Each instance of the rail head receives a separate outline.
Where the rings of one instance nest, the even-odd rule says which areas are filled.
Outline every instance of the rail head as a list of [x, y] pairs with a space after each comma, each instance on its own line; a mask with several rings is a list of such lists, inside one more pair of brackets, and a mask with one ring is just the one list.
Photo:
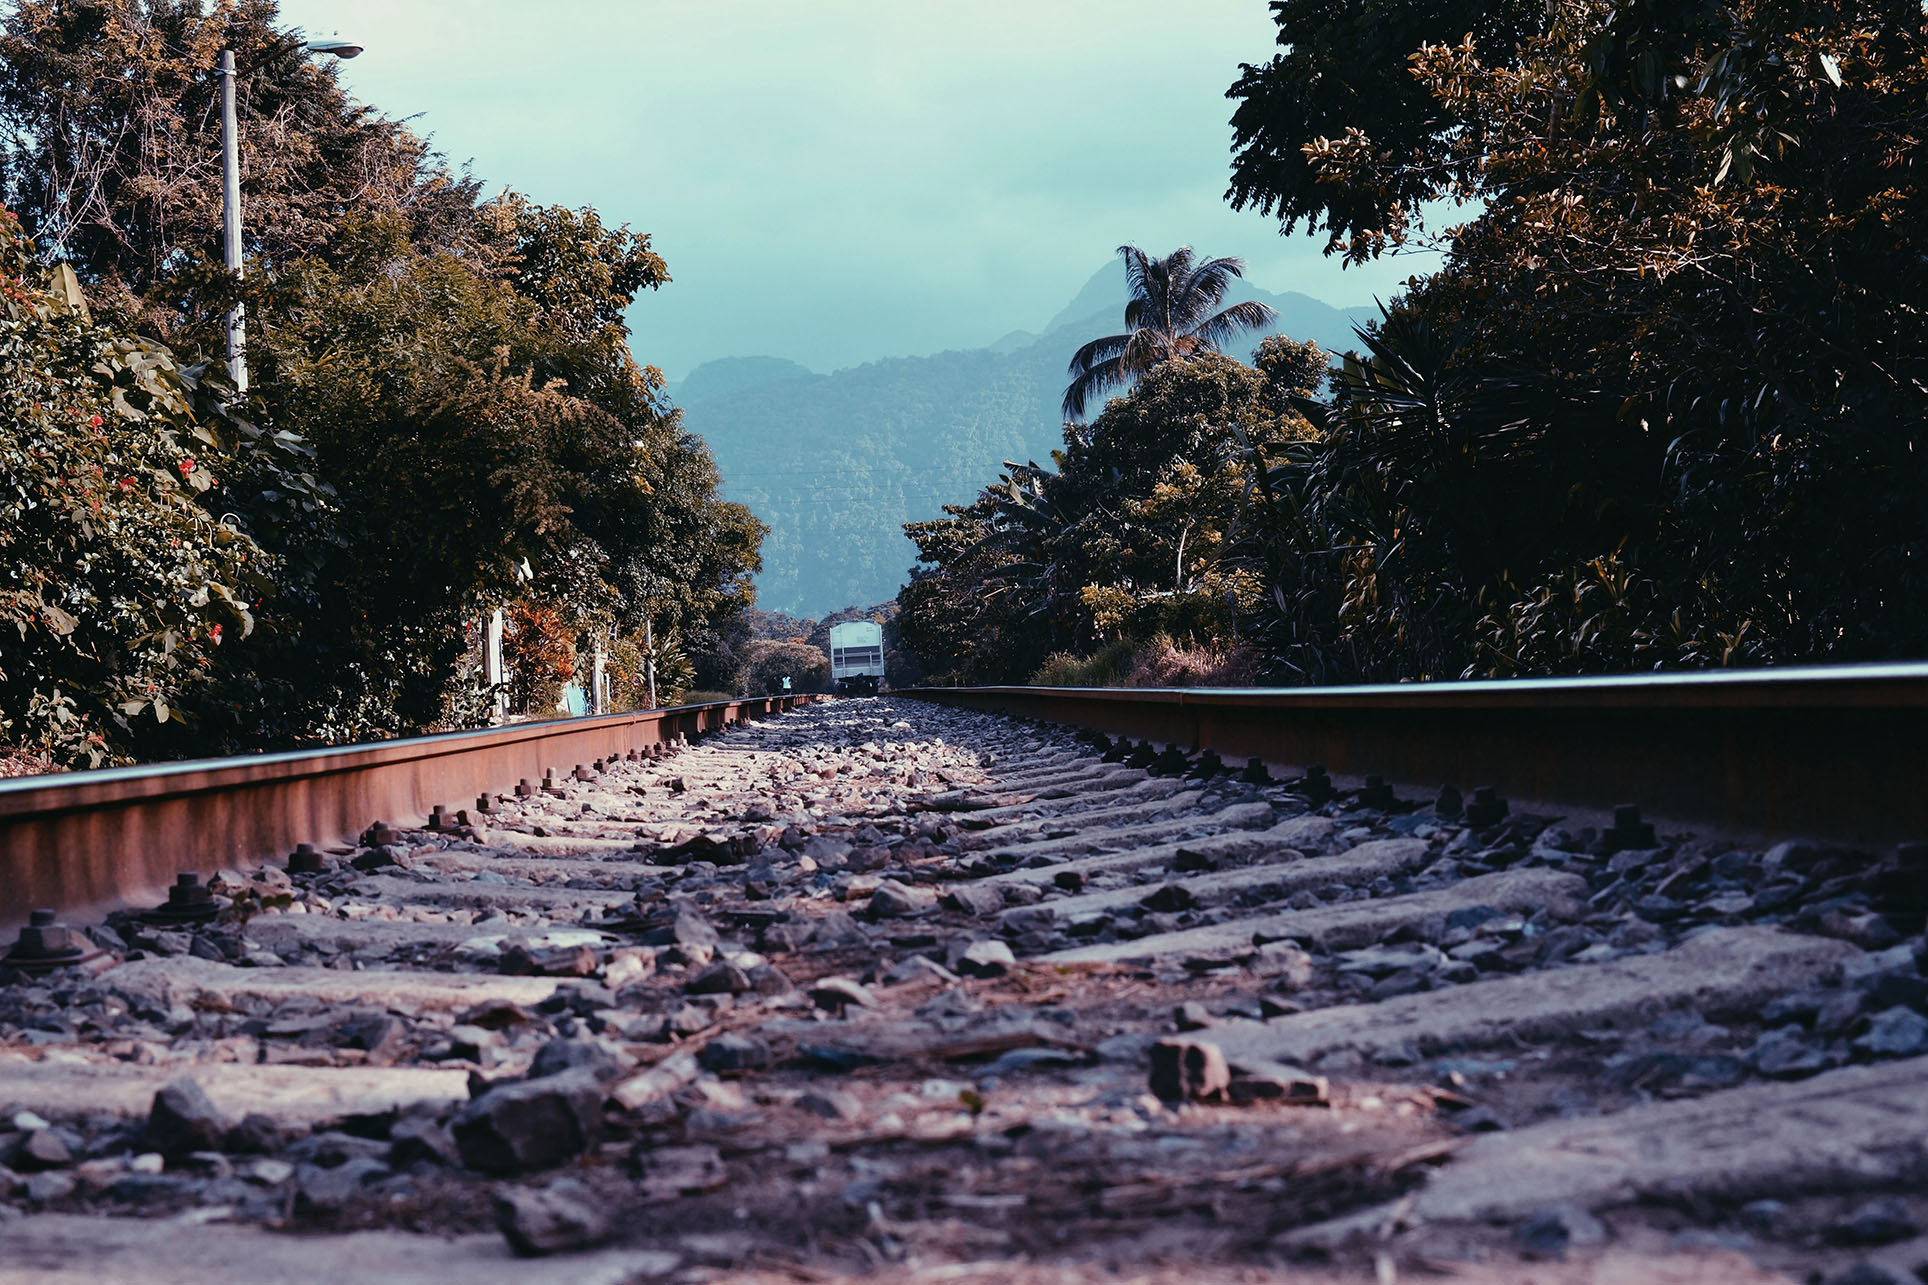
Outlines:
[[995, 698], [1109, 704], [1259, 710], [1328, 709], [1377, 710], [1625, 709], [1638, 710], [1847, 708], [1928, 708], [1928, 662], [1883, 662], [1832, 666], [1795, 666], [1759, 669], [1313, 687], [1097, 688], [1016, 685], [914, 688], [900, 694], [930, 699]]
[[108, 768], [0, 780], [0, 820], [63, 811], [133, 803], [254, 785], [270, 785], [350, 773], [394, 764], [425, 761], [605, 729], [649, 728], [707, 717], [733, 723], [746, 708], [777, 710], [817, 699], [812, 693], [752, 698], [615, 714], [554, 719], [340, 746]]

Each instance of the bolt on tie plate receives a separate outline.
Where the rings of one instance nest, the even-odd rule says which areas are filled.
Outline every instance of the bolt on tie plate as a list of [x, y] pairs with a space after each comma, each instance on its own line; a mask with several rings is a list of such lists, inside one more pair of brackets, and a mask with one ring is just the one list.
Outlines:
[[221, 910], [210, 888], [200, 883], [198, 876], [190, 871], [177, 874], [176, 882], [169, 888], [167, 901], [139, 915], [143, 922], [158, 925], [182, 925], [205, 922], [214, 919]]
[[1465, 807], [1465, 814], [1468, 824], [1476, 828], [1484, 828], [1496, 824], [1509, 814], [1509, 805], [1498, 793], [1495, 786], [1476, 786], [1472, 802]]
[[31, 910], [29, 923], [21, 928], [16, 943], [0, 960], [0, 965], [28, 974], [35, 974], [86, 963], [107, 953], [78, 931], [57, 922], [56, 912], [48, 907]]

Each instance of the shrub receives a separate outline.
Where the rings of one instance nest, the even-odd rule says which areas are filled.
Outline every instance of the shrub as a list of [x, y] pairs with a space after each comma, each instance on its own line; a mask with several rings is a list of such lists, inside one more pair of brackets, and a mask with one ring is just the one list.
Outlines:
[[224, 490], [224, 479], [257, 474], [264, 453], [293, 450], [292, 440], [269, 439], [226, 413], [204, 368], [179, 364], [167, 348], [116, 334], [93, 320], [71, 270], [39, 266], [14, 217], [0, 210], [0, 579], [0, 736], [34, 756], [64, 767], [169, 757], [195, 745], [179, 735], [182, 724], [198, 720], [215, 687], [222, 646], [232, 647], [254, 629], [253, 603], [269, 591], [273, 561], [232, 514], [217, 519], [207, 506], [248, 507]]

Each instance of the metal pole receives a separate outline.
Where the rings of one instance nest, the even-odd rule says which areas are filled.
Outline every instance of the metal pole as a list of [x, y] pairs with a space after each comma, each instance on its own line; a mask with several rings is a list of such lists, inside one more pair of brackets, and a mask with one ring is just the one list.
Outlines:
[[[236, 66], [233, 51], [222, 51], [219, 64], [222, 87], [223, 240], [225, 265], [238, 284], [243, 274], [241, 239], [241, 199], [235, 88]], [[226, 315], [226, 336], [229, 373], [239, 392], [246, 393], [248, 386], [245, 352], [245, 322], [243, 305], [237, 301]]]
[[653, 621], [645, 619], [645, 646], [648, 702], [651, 709], [657, 708], [656, 674], [653, 641]]

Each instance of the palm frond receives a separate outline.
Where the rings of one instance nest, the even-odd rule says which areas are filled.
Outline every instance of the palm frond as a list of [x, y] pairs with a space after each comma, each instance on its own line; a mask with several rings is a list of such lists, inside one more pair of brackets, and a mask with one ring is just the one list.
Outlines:
[[1244, 261], [1233, 257], [1219, 257], [1204, 262], [1189, 270], [1184, 281], [1174, 295], [1187, 315], [1182, 320], [1186, 325], [1221, 304], [1232, 278], [1243, 278]]
[[1114, 360], [1126, 347], [1132, 337], [1128, 334], [1118, 334], [1094, 340], [1080, 347], [1073, 355], [1067, 369], [1067, 375], [1078, 376], [1095, 365]]
[[1067, 387], [1062, 405], [1065, 418], [1080, 421], [1091, 398], [1106, 388], [1123, 384], [1130, 376], [1121, 355], [1120, 357], [1095, 365], [1079, 373]]
[[1150, 271], [1152, 260], [1136, 245], [1125, 244], [1118, 247], [1117, 252], [1124, 261], [1127, 291], [1130, 299], [1136, 300], [1144, 298], [1147, 292], [1146, 281]]
[[1215, 350], [1222, 350], [1226, 343], [1241, 332], [1262, 329], [1277, 319], [1276, 309], [1255, 300], [1248, 300], [1233, 305], [1219, 312], [1190, 330], [1189, 335], [1205, 347]]

